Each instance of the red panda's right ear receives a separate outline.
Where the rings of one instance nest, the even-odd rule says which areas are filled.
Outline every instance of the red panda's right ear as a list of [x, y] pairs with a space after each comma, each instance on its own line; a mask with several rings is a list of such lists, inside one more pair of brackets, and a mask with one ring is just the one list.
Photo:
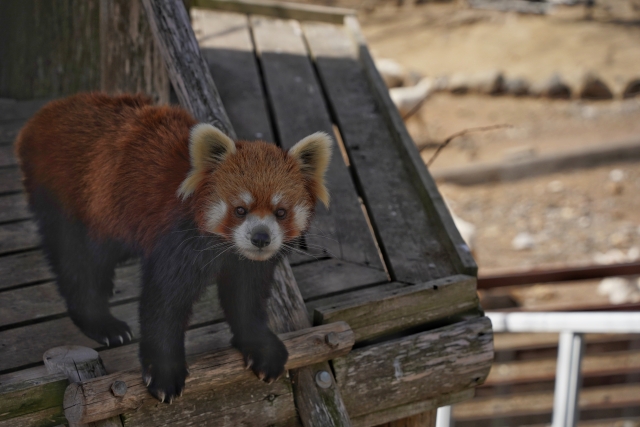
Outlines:
[[195, 190], [199, 182], [203, 176], [202, 171], [208, 168], [213, 167], [222, 162], [227, 156], [236, 152], [236, 146], [233, 140], [232, 140], [220, 130], [209, 124], [205, 123], [201, 123], [192, 128], [190, 134], [189, 149], [191, 169], [188, 175], [182, 183], [177, 192], [178, 197], [185, 199], [189, 197]]

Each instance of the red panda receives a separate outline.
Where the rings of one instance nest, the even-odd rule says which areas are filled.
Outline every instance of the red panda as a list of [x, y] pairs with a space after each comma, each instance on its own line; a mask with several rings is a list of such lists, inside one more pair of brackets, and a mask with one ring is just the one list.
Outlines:
[[331, 154], [331, 138], [322, 132], [309, 135], [287, 151], [266, 142], [234, 141], [209, 124], [199, 124], [182, 108], [152, 105], [150, 98], [140, 95], [109, 96], [101, 93], [81, 94], [47, 104], [26, 124], [17, 137], [16, 147], [30, 206], [39, 227], [43, 248], [57, 279], [58, 288], [66, 303], [71, 320], [89, 337], [108, 346], [125, 344], [133, 339], [128, 325], [112, 316], [108, 307], [116, 264], [132, 256], [141, 257], [142, 287], [140, 302], [140, 354], [143, 376], [150, 393], [165, 403], [182, 394], [188, 370], [185, 359], [184, 336], [193, 304], [209, 283], [217, 282], [221, 304], [233, 335], [232, 343], [242, 354], [246, 365], [262, 380], [270, 382], [282, 375], [288, 355], [283, 343], [268, 329], [265, 302], [270, 292], [276, 262], [308, 228], [317, 200], [328, 206], [329, 196], [323, 180]]

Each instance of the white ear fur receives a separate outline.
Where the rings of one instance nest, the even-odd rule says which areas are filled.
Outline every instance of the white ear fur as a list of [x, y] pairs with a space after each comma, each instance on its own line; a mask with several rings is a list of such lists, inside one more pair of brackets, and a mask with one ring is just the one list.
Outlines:
[[330, 197], [324, 182], [324, 176], [330, 161], [332, 153], [332, 141], [329, 135], [323, 132], [318, 132], [304, 138], [293, 146], [287, 153], [299, 162], [303, 174], [316, 183], [317, 198], [328, 208], [329, 202]]
[[233, 140], [232, 140], [220, 130], [209, 124], [205, 123], [200, 123], [192, 128], [190, 134], [189, 149], [191, 169], [188, 175], [182, 183], [177, 192], [178, 197], [185, 199], [192, 195], [202, 177], [200, 173], [206, 166], [216, 165], [224, 160], [228, 155], [236, 153], [236, 146]]

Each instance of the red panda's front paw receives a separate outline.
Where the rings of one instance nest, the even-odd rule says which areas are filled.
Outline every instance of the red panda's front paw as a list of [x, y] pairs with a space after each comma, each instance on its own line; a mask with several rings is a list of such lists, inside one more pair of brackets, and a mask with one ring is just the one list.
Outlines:
[[189, 372], [185, 364], [151, 364], [143, 368], [143, 380], [149, 392], [161, 402], [171, 404], [175, 398], [182, 396], [185, 385], [185, 381]]
[[251, 369], [261, 381], [272, 383], [281, 377], [285, 371], [285, 365], [288, 359], [288, 352], [286, 348], [276, 335], [271, 333], [257, 339], [242, 340], [234, 338], [231, 343], [242, 353], [246, 369]]

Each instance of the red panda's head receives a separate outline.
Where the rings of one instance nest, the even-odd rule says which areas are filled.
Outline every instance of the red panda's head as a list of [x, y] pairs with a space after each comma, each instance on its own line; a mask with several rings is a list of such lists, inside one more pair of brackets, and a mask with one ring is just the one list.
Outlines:
[[284, 244], [299, 236], [308, 229], [315, 205], [318, 200], [329, 206], [329, 195], [324, 183], [324, 177], [331, 155], [331, 138], [325, 133], [315, 133], [301, 140], [287, 152], [276, 146], [265, 142], [235, 142], [210, 124], [200, 124], [192, 127], [189, 147], [191, 170], [176, 193], [183, 200], [193, 196], [196, 208], [196, 222], [200, 229], [219, 235], [232, 244], [241, 255], [253, 260], [266, 260], [278, 252]]

